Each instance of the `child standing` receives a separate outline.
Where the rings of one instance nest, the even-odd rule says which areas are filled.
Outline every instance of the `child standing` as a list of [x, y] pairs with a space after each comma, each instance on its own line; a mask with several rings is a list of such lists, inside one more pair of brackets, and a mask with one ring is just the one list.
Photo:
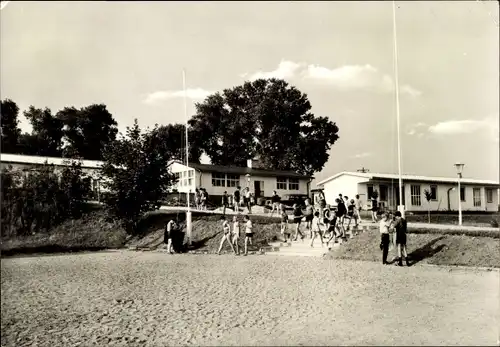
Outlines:
[[167, 251], [171, 254], [173, 254], [172, 245], [172, 237], [177, 227], [177, 223], [173, 220], [168, 221], [168, 222], [165, 227], [164, 236], [164, 241], [167, 245]]
[[398, 265], [403, 267], [402, 258], [404, 256], [407, 267], [409, 265], [406, 246], [407, 242], [407, 224], [406, 220], [402, 216], [401, 211], [396, 211], [395, 213], [396, 225], [395, 223], [396, 235], [396, 241], [398, 253]]
[[236, 252], [231, 242], [230, 235], [230, 227], [228, 222], [224, 216], [221, 217], [223, 232], [223, 237], [222, 237], [219, 249], [217, 253], [219, 256], [225, 242], [227, 239], [227, 241], [229, 244], [234, 253], [236, 254]]
[[253, 225], [248, 215], [245, 215], [244, 220], [245, 218], [245, 241], [244, 245], [245, 251], [245, 255], [248, 255], [248, 244], [249, 242], [251, 246], [252, 245], [253, 233]]
[[329, 220], [328, 227], [328, 231], [330, 234], [329, 240], [328, 238], [327, 243], [327, 248], [333, 239], [333, 243], [335, 243], [337, 238], [341, 236], [340, 228], [338, 224], [338, 219], [335, 211], [332, 210], [331, 213]]
[[282, 204], [280, 204], [281, 216], [281, 234], [282, 234], [284, 238], [284, 242], [286, 242], [291, 241], [291, 237], [290, 233], [288, 229], [288, 215], [286, 212], [285, 206]]
[[355, 202], [352, 198], [347, 209], [347, 214], [349, 218], [347, 229], [349, 229], [352, 219], [354, 219], [354, 228], [357, 228], [358, 226], [358, 213], [356, 207]]
[[389, 220], [389, 215], [385, 212], [382, 219], [379, 223], [379, 228], [381, 236], [381, 239], [380, 248], [382, 251], [382, 256], [383, 264], [385, 265], [390, 264], [387, 262], [387, 258], [389, 250], [390, 239], [389, 232], [389, 228], [391, 223]]
[[238, 244], [240, 232], [240, 227], [239, 222], [237, 218], [237, 216], [233, 216], [233, 228], [232, 233], [233, 235], [232, 239], [232, 243], [236, 250], [236, 254], [238, 255], [240, 254], [239, 249], [239, 244]]
[[318, 211], [315, 211], [313, 219], [311, 224], [311, 228], [313, 235], [311, 241], [311, 247], [313, 247], [314, 240], [315, 240], [318, 235], [319, 235], [321, 242], [322, 248], [324, 244], [322, 230], [321, 232], [320, 224], [322, 224], [320, 220], [320, 215]]

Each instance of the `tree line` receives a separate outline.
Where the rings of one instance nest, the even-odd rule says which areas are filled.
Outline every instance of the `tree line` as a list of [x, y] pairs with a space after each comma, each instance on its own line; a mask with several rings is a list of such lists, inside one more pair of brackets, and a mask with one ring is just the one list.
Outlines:
[[[158, 208], [175, 179], [168, 171], [168, 161], [184, 158], [184, 140], [185, 126], [181, 124], [156, 125], [152, 128], [141, 129], [137, 121], [122, 134], [118, 134], [117, 122], [104, 104], [96, 104], [80, 108], [67, 107], [54, 114], [49, 108], [41, 109], [31, 106], [23, 113], [32, 126], [32, 133], [22, 133], [19, 127], [19, 109], [14, 101], [7, 99], [1, 101], [1, 152], [57, 157], [97, 160], [104, 161], [101, 173], [103, 183], [110, 192], [104, 200], [110, 214], [120, 219], [131, 230], [135, 229], [144, 213]], [[195, 104], [195, 113], [188, 122], [190, 162], [198, 162], [204, 152], [213, 164], [245, 166], [247, 159], [258, 156], [267, 169], [288, 170], [310, 175], [322, 169], [329, 157], [329, 150], [339, 137], [337, 125], [328, 118], [315, 116], [311, 111], [312, 107], [306, 95], [282, 79], [260, 79], [210, 95], [202, 102]], [[89, 193], [84, 183], [85, 178], [79, 165], [64, 170], [72, 170], [71, 185], [62, 180], [45, 183], [52, 188], [44, 195], [32, 186], [34, 181], [25, 186], [30, 204], [35, 204], [42, 211], [45, 207], [54, 211], [67, 205], [55, 203], [51, 206], [47, 201], [55, 201], [66, 192], [76, 191], [84, 196]], [[48, 177], [55, 177], [48, 166], [40, 171], [47, 176], [43, 179], [33, 175], [41, 182], [50, 181]], [[69, 194], [65, 201], [80, 201], [80, 194], [73, 199]], [[60, 216], [73, 216], [75, 212], [63, 211]], [[65, 219], [54, 213], [54, 221]], [[2, 184], [2, 196], [15, 193], [4, 191]], [[4, 171], [2, 180], [7, 177]]]

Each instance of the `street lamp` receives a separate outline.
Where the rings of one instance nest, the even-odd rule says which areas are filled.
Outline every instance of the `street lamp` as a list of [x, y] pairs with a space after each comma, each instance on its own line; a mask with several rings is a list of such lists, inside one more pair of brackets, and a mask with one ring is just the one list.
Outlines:
[[461, 199], [461, 192], [460, 181], [462, 177], [462, 173], [464, 166], [464, 164], [460, 163], [456, 163], [454, 164], [455, 166], [457, 171], [458, 179], [458, 199], [459, 219], [459, 224], [461, 227], [462, 223], [462, 218]]

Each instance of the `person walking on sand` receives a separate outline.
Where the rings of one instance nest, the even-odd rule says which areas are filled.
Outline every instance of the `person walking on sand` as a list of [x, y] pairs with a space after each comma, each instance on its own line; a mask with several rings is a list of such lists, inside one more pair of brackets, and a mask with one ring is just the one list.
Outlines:
[[234, 191], [233, 195], [233, 199], [234, 211], [238, 213], [238, 215], [240, 211], [239, 211], [241, 195], [241, 187], [239, 186], [236, 187], [238, 188]]
[[407, 246], [406, 248], [407, 240], [407, 224], [406, 220], [402, 216], [401, 211], [395, 211], [395, 217], [396, 221], [395, 223], [396, 237], [396, 241], [398, 256], [398, 266], [403, 266], [402, 257], [404, 255], [406, 265], [409, 266], [409, 263], [407, 253]]
[[286, 243], [290, 241], [291, 241], [291, 236], [290, 232], [288, 228], [288, 214], [286, 213], [286, 209], [284, 204], [280, 204], [281, 216], [281, 233], [283, 236], [285, 244]]
[[222, 198], [222, 201], [223, 215], [225, 215], [226, 209], [227, 208], [229, 207], [229, 197], [227, 193], [227, 191], [224, 191]]
[[253, 225], [248, 215], [245, 215], [244, 220], [245, 218], [245, 238], [244, 247], [245, 255], [248, 255], [248, 242], [251, 246], [253, 244], [252, 241], [254, 233], [253, 232]]
[[236, 254], [238, 255], [240, 254], [239, 247], [239, 246], [240, 226], [239, 221], [237, 216], [233, 216], [233, 220], [232, 239], [232, 243], [236, 250]]
[[293, 215], [295, 226], [295, 234], [294, 241], [298, 241], [298, 236], [300, 233], [301, 239], [302, 240], [303, 240], [305, 236], [304, 235], [301, 231], [300, 228], [301, 221], [304, 216], [300, 207], [298, 204], [294, 204], [293, 207]]
[[323, 235], [320, 225], [321, 223], [319, 211], [314, 212], [314, 216], [311, 224], [311, 228], [313, 235], [311, 239], [311, 247], [313, 247], [314, 243], [314, 241], [319, 234], [322, 248], [324, 246]]
[[390, 237], [389, 234], [389, 228], [391, 224], [388, 213], [384, 213], [383, 217], [379, 223], [379, 227], [381, 238], [380, 248], [382, 251], [382, 262], [384, 265], [388, 265], [387, 258], [389, 250]]
[[231, 239], [230, 226], [228, 222], [224, 216], [221, 217], [223, 231], [223, 235], [221, 241], [220, 246], [217, 253], [219, 256], [225, 242], [226, 241], [230, 246], [233, 252], [236, 254], [236, 252], [232, 244]]
[[352, 198], [347, 208], [347, 215], [349, 219], [347, 227], [347, 230], [351, 229], [350, 228], [351, 221], [354, 219], [354, 228], [356, 229], [358, 225], [358, 219], [356, 211], [355, 201]]
[[271, 198], [272, 208], [271, 215], [272, 217], [275, 210], [278, 215], [281, 211], [280, 210], [280, 197], [278, 196], [276, 191], [273, 191], [273, 194]]
[[330, 236], [326, 243], [328, 248], [330, 243], [331, 242], [335, 243], [337, 239], [338, 238], [342, 235], [341, 231], [336, 214], [336, 212], [332, 210], [330, 214], [329, 218], [327, 218], [328, 222], [328, 231], [330, 235]]
[[363, 209], [363, 204], [361, 200], [359, 195], [356, 195], [355, 198], [355, 203], [357, 212], [358, 222], [361, 223], [362, 223], [361, 212]]
[[178, 227], [176, 222], [173, 220], [169, 220], [165, 226], [164, 233], [164, 241], [167, 245], [167, 252], [173, 255], [173, 251], [172, 238], [174, 235], [176, 228]]

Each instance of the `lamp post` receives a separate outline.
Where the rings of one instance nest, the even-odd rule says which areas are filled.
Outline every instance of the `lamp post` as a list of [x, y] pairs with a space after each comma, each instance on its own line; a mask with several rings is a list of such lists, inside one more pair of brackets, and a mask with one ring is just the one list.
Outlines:
[[460, 181], [462, 177], [462, 172], [465, 164], [459, 163], [458, 162], [454, 164], [456, 168], [458, 177], [458, 199], [459, 219], [459, 226], [463, 225], [462, 224], [462, 217], [461, 198], [461, 190]]

